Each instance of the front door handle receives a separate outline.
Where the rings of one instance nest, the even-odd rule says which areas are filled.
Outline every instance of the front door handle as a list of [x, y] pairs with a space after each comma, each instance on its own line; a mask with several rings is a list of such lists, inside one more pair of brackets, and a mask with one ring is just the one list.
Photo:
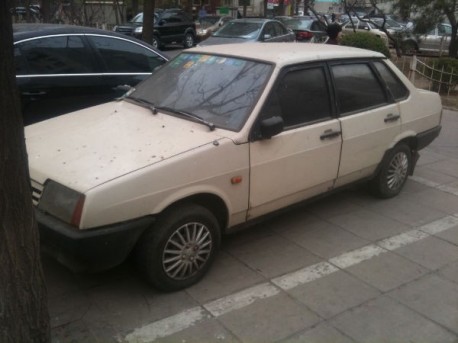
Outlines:
[[321, 141], [322, 140], [331, 139], [337, 137], [341, 135], [341, 131], [335, 131], [331, 129], [327, 130], [320, 136]]
[[46, 92], [44, 91], [39, 91], [35, 92], [22, 92], [22, 95], [27, 96], [41, 96], [46, 95]]
[[400, 119], [400, 115], [389, 114], [385, 117], [384, 121], [385, 123], [392, 122], [396, 121]]

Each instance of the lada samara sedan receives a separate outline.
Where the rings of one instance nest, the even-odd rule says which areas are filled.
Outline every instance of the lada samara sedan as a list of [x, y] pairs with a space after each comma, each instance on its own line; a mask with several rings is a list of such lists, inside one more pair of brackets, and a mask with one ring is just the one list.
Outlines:
[[291, 43], [252, 44], [214, 46], [187, 50], [169, 62], [120, 100], [71, 113], [26, 127], [26, 137], [34, 202], [44, 250], [75, 271], [98, 271], [118, 265], [132, 253], [149, 282], [158, 289], [169, 291], [182, 289], [196, 283], [207, 272], [219, 249], [222, 235], [273, 212], [355, 182], [367, 180], [374, 193], [385, 198], [396, 196], [413, 170], [421, 149], [428, 145], [440, 132], [442, 106], [438, 95], [429, 91], [416, 89], [392, 63], [379, 53], [347, 47]]

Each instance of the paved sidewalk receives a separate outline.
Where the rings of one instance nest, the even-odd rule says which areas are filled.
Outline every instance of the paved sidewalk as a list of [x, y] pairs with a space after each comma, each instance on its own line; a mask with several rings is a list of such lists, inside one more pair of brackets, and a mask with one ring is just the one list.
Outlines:
[[360, 187], [336, 194], [305, 207], [290, 211], [272, 220], [226, 238], [221, 252], [209, 274], [198, 284], [186, 290], [170, 294], [158, 293], [143, 282], [129, 263], [101, 275], [74, 275], [50, 259], [43, 259], [48, 286], [53, 342], [60, 342], [366, 342], [458, 342], [458, 112], [445, 110], [443, 120], [443, 133], [422, 153], [415, 173], [399, 197], [387, 200], [375, 199]]

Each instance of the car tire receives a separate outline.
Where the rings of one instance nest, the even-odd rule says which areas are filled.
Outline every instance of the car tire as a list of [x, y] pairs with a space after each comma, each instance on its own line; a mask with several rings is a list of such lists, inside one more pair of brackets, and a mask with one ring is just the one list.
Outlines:
[[162, 49], [162, 46], [158, 37], [157, 36], [153, 36], [152, 40], [152, 44], [151, 44], [154, 48], [158, 49]]
[[195, 44], [195, 39], [193, 34], [191, 33], [186, 33], [184, 38], [183, 45], [185, 49], [192, 48]]
[[381, 167], [376, 177], [370, 182], [371, 189], [376, 196], [383, 198], [390, 198], [399, 194], [403, 187], [412, 168], [412, 156], [411, 149], [405, 144], [400, 144], [396, 146], [386, 154], [382, 162]]
[[221, 234], [219, 224], [214, 215], [209, 210], [202, 206], [194, 204], [186, 204], [167, 211], [159, 217], [158, 222], [142, 236], [137, 247], [136, 256], [138, 265], [151, 285], [161, 291], [169, 292], [184, 289], [198, 282], [207, 272], [216, 256], [220, 246]]

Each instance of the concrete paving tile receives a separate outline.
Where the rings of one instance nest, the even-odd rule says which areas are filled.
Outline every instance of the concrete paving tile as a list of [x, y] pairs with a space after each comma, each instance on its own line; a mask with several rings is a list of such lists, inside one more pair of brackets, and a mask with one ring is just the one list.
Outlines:
[[368, 208], [372, 211], [391, 218], [410, 226], [420, 226], [446, 216], [445, 212], [417, 202], [413, 196], [406, 199], [399, 197], [384, 200], [374, 204], [369, 204]]
[[457, 176], [458, 164], [458, 159], [451, 159], [449, 158], [444, 160], [429, 164], [426, 168], [433, 171], [439, 172], [443, 174], [455, 177]]
[[365, 209], [361, 209], [350, 213], [328, 219], [333, 223], [358, 236], [373, 242], [385, 238], [392, 236], [411, 230], [411, 226], [404, 224], [392, 219]]
[[[408, 178], [402, 190], [401, 194], [406, 194], [418, 193], [425, 190], [430, 188], [430, 187], [424, 184], [420, 183], [415, 180], [411, 179], [413, 178]], [[415, 174], [413, 175], [417, 176], [417, 173], [415, 169]]]
[[381, 294], [377, 289], [371, 287], [343, 271], [339, 271], [310, 283], [297, 287], [289, 291], [294, 298], [305, 304], [309, 308], [324, 318], [328, 319], [350, 308], [355, 307]]
[[396, 250], [396, 253], [405, 257], [410, 260], [415, 262], [431, 270], [436, 270], [446, 265], [451, 262], [458, 260], [458, 247], [440, 239], [433, 237], [428, 237], [400, 248]]
[[383, 292], [391, 290], [411, 281], [427, 273], [427, 269], [402, 257], [398, 256], [390, 252], [388, 252], [345, 269], [351, 274], [375, 287]]
[[426, 317], [446, 327], [458, 335], [458, 285], [435, 275], [429, 275], [389, 293], [389, 296], [399, 301], [408, 307], [422, 314]]
[[133, 283], [130, 279], [123, 282], [113, 283], [107, 286], [95, 288], [87, 291], [91, 306], [91, 310], [85, 314], [84, 319], [92, 321], [100, 321], [100, 318], [124, 331], [128, 331], [160, 319], [170, 316], [197, 305], [196, 301], [184, 291], [180, 291], [172, 293], [161, 293], [151, 288], [148, 284], [139, 282]]
[[318, 343], [352, 343], [356, 341], [343, 334], [331, 326], [325, 323], [320, 323], [314, 327], [301, 333], [295, 335], [280, 342], [283, 343], [293, 343], [297, 342]]
[[201, 322], [189, 328], [172, 335], [155, 340], [152, 342], [171, 343], [204, 343], [221, 342], [237, 343], [242, 342], [238, 339], [221, 325], [216, 319], [210, 319]]
[[420, 153], [420, 157], [417, 163], [417, 166], [426, 166], [428, 165], [436, 162], [445, 160], [447, 157], [443, 156], [439, 154], [434, 150], [432, 150], [429, 146], [429, 148], [421, 150]]
[[326, 259], [339, 255], [342, 253], [367, 245], [369, 241], [361, 238], [335, 225], [322, 220], [318, 220], [301, 227], [297, 227], [288, 230], [284, 230], [280, 235], [293, 242], [294, 242], [320, 257]]
[[91, 308], [92, 306], [86, 294], [83, 290], [79, 289], [71, 293], [62, 293], [55, 295], [48, 295], [48, 309], [50, 317], [50, 322], [51, 328], [56, 328], [79, 320], [85, 316]]
[[268, 236], [255, 241], [248, 245], [234, 246], [227, 250], [229, 254], [259, 273], [266, 278], [270, 278], [295, 270], [314, 264], [321, 261], [319, 258], [313, 255], [305, 249], [290, 241], [282, 237], [277, 235], [273, 236]]
[[375, 342], [379, 343], [384, 342], [391, 343], [396, 342], [400, 343], [405, 342], [419, 342], [438, 343], [455, 342], [458, 337], [453, 333], [415, 312], [387, 297], [381, 297], [364, 304], [359, 307], [344, 313], [331, 320], [330, 324], [342, 332], [359, 342]]
[[51, 334], [51, 343], [71, 343], [92, 342], [96, 343], [100, 342], [107, 343], [119, 343], [118, 331], [108, 324], [97, 323], [97, 326], [91, 324], [81, 320], [56, 328], [52, 329]]
[[458, 284], [458, 261], [456, 261], [444, 267], [438, 272], [438, 275], [449, 280]]
[[334, 216], [343, 214], [358, 210], [361, 208], [359, 205], [351, 201], [352, 196], [352, 192], [343, 191], [337, 192], [326, 197], [309, 204], [306, 207], [307, 211], [321, 218], [326, 219]]
[[221, 252], [218, 256], [212, 267], [203, 280], [185, 291], [201, 304], [227, 295], [238, 291], [242, 289], [248, 288], [265, 280], [262, 276], [238, 260], [224, 252]]
[[415, 194], [415, 201], [422, 204], [426, 205], [439, 210], [448, 214], [453, 214], [458, 213], [458, 196], [436, 189], [431, 188], [424, 191], [420, 194]]
[[458, 245], [458, 226], [457, 226], [455, 227], [454, 227], [434, 235], [440, 238], [456, 245]]
[[320, 318], [301, 304], [291, 299], [285, 294], [282, 293], [275, 296], [254, 303], [244, 308], [227, 313], [217, 319], [232, 333], [243, 342], [273, 342], [281, 340], [318, 323]]
[[414, 172], [414, 176], [416, 176], [429, 181], [439, 184], [446, 184], [451, 183], [457, 181], [457, 177], [444, 174], [427, 168], [428, 167], [422, 166], [417, 166]]

